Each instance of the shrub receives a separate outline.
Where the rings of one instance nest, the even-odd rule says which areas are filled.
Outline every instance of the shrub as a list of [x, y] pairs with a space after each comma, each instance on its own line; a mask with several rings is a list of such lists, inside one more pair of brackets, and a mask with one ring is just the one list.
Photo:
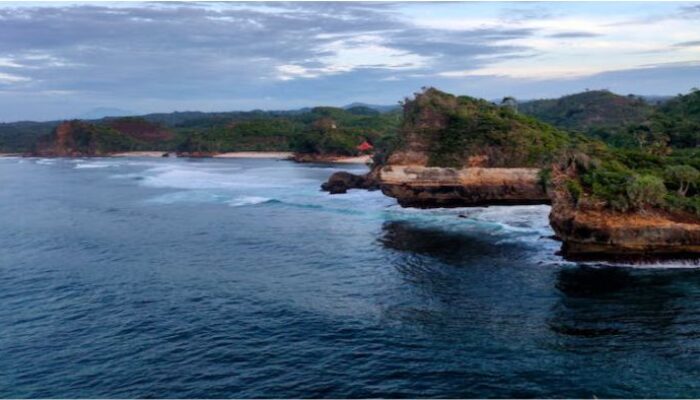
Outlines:
[[700, 178], [700, 172], [691, 166], [687, 165], [673, 165], [666, 167], [664, 173], [666, 180], [672, 183], [678, 187], [677, 193], [680, 195], [685, 197], [690, 186], [696, 184]]
[[626, 192], [631, 206], [638, 209], [642, 209], [649, 206], [658, 206], [664, 204], [664, 199], [667, 193], [663, 180], [658, 177], [651, 175], [636, 175], [626, 184]]
[[577, 204], [584, 191], [579, 181], [575, 180], [568, 180], [566, 183], [566, 187], [569, 193], [572, 197]]

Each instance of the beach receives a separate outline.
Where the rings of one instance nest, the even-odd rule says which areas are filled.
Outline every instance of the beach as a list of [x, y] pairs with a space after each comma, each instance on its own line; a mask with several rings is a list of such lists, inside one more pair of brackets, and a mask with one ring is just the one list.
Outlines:
[[[215, 158], [228, 158], [235, 159], [239, 158], [256, 159], [275, 159], [282, 160], [293, 159], [294, 153], [290, 152], [277, 152], [255, 151], [245, 151], [241, 152], [228, 152], [215, 154], [210, 157]], [[323, 158], [319, 158], [317, 162], [323, 162], [345, 164], [366, 164], [371, 161], [371, 155], [363, 155], [355, 157], [338, 157], [336, 156]], [[111, 154], [110, 157], [149, 157], [160, 158], [167, 154], [171, 157], [176, 157], [175, 153], [162, 151], [133, 151], [131, 152], [123, 152]], [[0, 154], [1, 156], [6, 154]]]

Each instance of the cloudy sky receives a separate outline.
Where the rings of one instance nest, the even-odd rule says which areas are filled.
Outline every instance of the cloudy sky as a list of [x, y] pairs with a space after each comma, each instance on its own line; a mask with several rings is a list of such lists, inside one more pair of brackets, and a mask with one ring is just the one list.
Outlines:
[[524, 99], [548, 97], [589, 89], [606, 88], [624, 94], [678, 94], [700, 85], [700, 3], [360, 3], [0, 3], [0, 121], [71, 118], [100, 107], [118, 108], [139, 113], [181, 110], [216, 110], [287, 109], [317, 105], [342, 105], [356, 101], [390, 105], [425, 86], [434, 86], [450, 92], [494, 99], [509, 95]]

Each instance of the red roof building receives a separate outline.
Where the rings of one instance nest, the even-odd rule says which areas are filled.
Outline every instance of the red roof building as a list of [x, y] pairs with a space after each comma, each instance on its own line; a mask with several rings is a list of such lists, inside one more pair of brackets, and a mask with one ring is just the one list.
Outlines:
[[362, 152], [369, 151], [373, 150], [373, 146], [367, 141], [365, 141], [358, 145], [356, 149]]

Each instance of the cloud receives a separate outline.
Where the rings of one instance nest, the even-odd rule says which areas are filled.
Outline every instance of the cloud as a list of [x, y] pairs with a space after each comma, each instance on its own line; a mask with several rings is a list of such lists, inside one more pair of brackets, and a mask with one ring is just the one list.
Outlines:
[[693, 41], [689, 41], [681, 42], [674, 44], [674, 46], [679, 47], [699, 47], [700, 45], [700, 40], [695, 40]]
[[548, 35], [548, 37], [555, 38], [586, 38], [597, 37], [601, 36], [601, 34], [590, 32], [581, 32], [574, 31], [570, 32], [564, 32], [556, 33]]
[[25, 77], [11, 74], [5, 73], [0, 72], [0, 84], [4, 83], [8, 83], [25, 82], [30, 80], [31, 79]]
[[[661, 34], [666, 26], [657, 24], [651, 30], [608, 26], [612, 12], [581, 10], [562, 4], [519, 5], [491, 3], [297, 3], [279, 3], [101, 3], [0, 5], [0, 119], [23, 117], [54, 118], [100, 106], [130, 109], [145, 112], [188, 108], [203, 110], [219, 109], [284, 108], [323, 104], [345, 104], [353, 101], [392, 102], [424, 85], [443, 83], [469, 91], [488, 93], [506, 89], [495, 81], [533, 80], [543, 84], [566, 76], [569, 82], [603, 72], [628, 70], [636, 66], [661, 62], [667, 55], [646, 51], [671, 47], [678, 55], [668, 61], [691, 61], [697, 56], [692, 47], [698, 32], [689, 21], [675, 27], [673, 36]], [[616, 19], [634, 20], [639, 15], [626, 16], [617, 12]], [[639, 51], [633, 58], [624, 52]]]

